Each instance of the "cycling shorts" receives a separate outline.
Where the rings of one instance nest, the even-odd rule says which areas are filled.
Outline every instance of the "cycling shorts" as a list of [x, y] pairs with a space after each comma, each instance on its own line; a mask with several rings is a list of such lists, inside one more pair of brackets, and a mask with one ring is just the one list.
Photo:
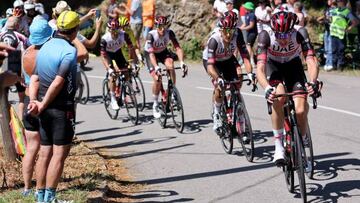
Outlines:
[[43, 111], [40, 115], [40, 119], [41, 123], [40, 130], [41, 138], [40, 136], [41, 145], [47, 145], [45, 146], [54, 145], [67, 145], [71, 144], [75, 131], [74, 132], [75, 124], [75, 113], [74, 106], [68, 106], [70, 107], [56, 108], [48, 108]]
[[[165, 50], [159, 53], [154, 53], [157, 61], [158, 63], [162, 63], [164, 64], [166, 59], [170, 58], [174, 60], [175, 62], [177, 59], [177, 55], [173, 52], [167, 49], [165, 49]], [[146, 65], [148, 68], [148, 70], [149, 72], [154, 69], [154, 68], [151, 62], [150, 57], [150, 53], [145, 51], [144, 53]]]
[[113, 68], [114, 63], [113, 65], [112, 61], [114, 60], [119, 68], [120, 69], [126, 69], [128, 65], [128, 64], [122, 53], [123, 52], [119, 49], [120, 50], [114, 53], [110, 52], [105, 53], [107, 54], [109, 59], [108, 63], [109, 63], [111, 68]]
[[268, 59], [266, 66], [266, 72], [267, 78], [271, 86], [276, 86], [280, 83], [284, 83], [288, 92], [298, 91], [302, 91], [306, 90], [305, 86], [306, 80], [307, 82], [306, 77], [300, 57], [297, 57], [286, 63], [281, 63]]
[[[215, 62], [215, 66], [218, 71], [219, 74], [222, 75], [223, 79], [224, 79], [227, 81], [239, 80], [238, 79], [238, 77], [236, 69], [239, 65], [237, 59], [233, 55], [230, 59], [223, 61], [217, 61]], [[207, 60], [203, 60], [203, 64], [206, 71], [207, 71]]]
[[40, 121], [38, 117], [35, 117], [27, 113], [27, 107], [29, 104], [30, 99], [29, 98], [28, 96], [25, 96], [24, 101], [24, 105], [25, 107], [23, 116], [23, 120], [24, 128], [28, 131], [35, 131], [33, 132], [39, 131], [40, 125]]
[[252, 48], [257, 38], [257, 33], [248, 33], [247, 38], [247, 42], [246, 40], [248, 46], [249, 44]]

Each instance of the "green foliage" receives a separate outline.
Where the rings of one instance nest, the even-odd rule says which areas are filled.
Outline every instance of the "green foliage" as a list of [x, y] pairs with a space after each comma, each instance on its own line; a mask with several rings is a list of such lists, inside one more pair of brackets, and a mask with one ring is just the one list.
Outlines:
[[185, 55], [187, 59], [194, 60], [200, 60], [202, 56], [202, 51], [203, 49], [202, 42], [201, 40], [197, 38], [194, 38], [189, 41], [190, 42], [185, 42], [182, 46]]

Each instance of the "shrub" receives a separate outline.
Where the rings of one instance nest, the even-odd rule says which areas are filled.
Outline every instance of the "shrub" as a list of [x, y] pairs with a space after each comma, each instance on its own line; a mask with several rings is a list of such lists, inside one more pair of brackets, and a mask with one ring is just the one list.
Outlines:
[[182, 46], [185, 55], [187, 59], [194, 60], [200, 60], [202, 57], [202, 51], [203, 49], [202, 42], [201, 40], [197, 38], [194, 38], [189, 41], [190, 42], [185, 42]]

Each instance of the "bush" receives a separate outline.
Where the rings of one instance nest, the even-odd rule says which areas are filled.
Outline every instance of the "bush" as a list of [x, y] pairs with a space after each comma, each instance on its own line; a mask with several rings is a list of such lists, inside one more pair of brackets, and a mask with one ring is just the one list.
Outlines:
[[197, 38], [194, 38], [190, 40], [192, 41], [186, 42], [182, 45], [182, 46], [185, 55], [187, 59], [194, 60], [200, 60], [202, 57], [202, 51], [203, 49], [202, 42], [201, 40]]

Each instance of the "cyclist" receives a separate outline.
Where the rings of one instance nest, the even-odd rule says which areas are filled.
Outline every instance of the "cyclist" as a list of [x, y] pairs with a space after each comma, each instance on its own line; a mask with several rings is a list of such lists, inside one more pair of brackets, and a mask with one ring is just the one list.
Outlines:
[[[271, 116], [275, 145], [274, 164], [279, 165], [284, 164], [284, 149], [281, 141], [284, 133], [284, 117], [283, 106], [286, 99], [282, 98], [274, 99], [274, 95], [287, 92], [300, 91], [308, 91], [309, 95], [317, 96], [319, 88], [318, 76], [319, 70], [314, 55], [314, 51], [307, 31], [303, 26], [297, 30], [293, 28], [297, 21], [297, 17], [294, 13], [281, 10], [271, 16], [271, 30], [264, 30], [259, 34], [257, 55], [257, 78], [260, 84], [265, 90], [265, 97], [269, 103], [272, 103], [273, 112]], [[306, 134], [307, 116], [309, 107], [306, 101], [306, 95], [299, 95], [294, 97], [297, 118], [302, 135]], [[300, 57], [301, 53], [305, 57], [308, 70], [310, 82], [308, 84], [304, 71]]]
[[159, 109], [158, 102], [158, 98], [160, 91], [161, 83], [160, 78], [161, 70], [158, 64], [159, 61], [164, 64], [169, 72], [174, 85], [176, 84], [176, 76], [174, 68], [174, 54], [166, 48], [170, 41], [171, 41], [173, 45], [176, 50], [176, 54], [180, 61], [180, 65], [184, 73], [184, 77], [187, 73], [188, 69], [184, 61], [184, 54], [182, 49], [179, 44], [173, 31], [167, 28], [168, 24], [168, 19], [164, 16], [156, 16], [155, 21], [155, 29], [149, 32], [146, 38], [144, 53], [147, 67], [150, 73], [153, 78], [153, 84], [152, 89], [154, 102], [153, 105], [153, 114], [155, 118], [160, 118], [161, 115]]
[[249, 59], [249, 55], [241, 31], [236, 26], [237, 19], [230, 15], [220, 18], [218, 25], [219, 29], [214, 30], [208, 41], [205, 49], [203, 52], [203, 64], [208, 74], [211, 76], [214, 86], [213, 103], [214, 101], [214, 113], [213, 117], [214, 121], [213, 130], [217, 133], [222, 124], [221, 118], [219, 114], [222, 101], [219, 85], [223, 85], [224, 80], [230, 81], [233, 80], [242, 80], [241, 76], [242, 70], [234, 54], [237, 48], [240, 53], [244, 61], [245, 68], [248, 73], [251, 73], [252, 69]]
[[[135, 52], [137, 57], [137, 63], [142, 63], [142, 56], [140, 52], [139, 47], [137, 47], [137, 42], [135, 38], [134, 34], [130, 26], [128, 18], [124, 16], [120, 16], [119, 19], [119, 25], [122, 31], [124, 31], [129, 37], [134, 47]], [[124, 49], [123, 48], [123, 53], [125, 58], [129, 58], [129, 55], [128, 50]], [[135, 61], [134, 60], [132, 64], [133, 66], [135, 65]]]
[[[119, 110], [119, 107], [115, 97], [116, 77], [113, 73], [122, 71], [120, 69], [126, 69], [128, 65], [122, 53], [122, 48], [126, 43], [130, 52], [130, 56], [131, 60], [134, 56], [133, 46], [129, 37], [126, 33], [120, 30], [119, 22], [118, 19], [111, 19], [107, 24], [108, 31], [102, 36], [100, 45], [101, 49], [101, 58], [109, 77], [109, 87], [111, 98], [111, 108], [115, 110]], [[113, 60], [115, 62], [113, 65]]]

